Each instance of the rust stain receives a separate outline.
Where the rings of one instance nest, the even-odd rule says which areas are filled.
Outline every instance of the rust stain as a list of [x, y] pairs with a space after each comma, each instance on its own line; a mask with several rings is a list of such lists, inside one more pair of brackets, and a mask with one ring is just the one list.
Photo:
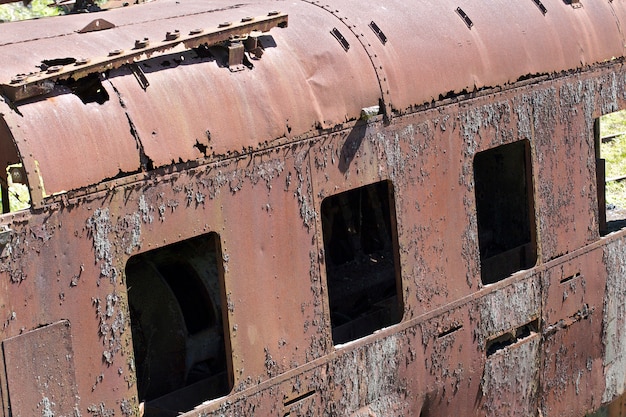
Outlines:
[[[501, 5], [497, 17], [486, 4], [465, 4], [461, 20], [452, 1], [443, 0], [424, 13], [405, 3], [369, 4], [295, 2], [273, 13], [274, 2], [239, 5], [161, 0], [106, 15], [115, 26], [103, 31], [76, 33], [94, 18], [80, 15], [3, 26], [1, 82], [37, 95], [3, 97], [0, 101], [0, 192], [9, 199], [7, 167], [22, 163], [32, 207], [0, 215], [0, 316], [6, 378], [0, 379], [0, 415], [18, 414], [116, 416], [351, 416], [448, 416], [452, 414], [542, 416], [623, 415], [626, 354], [624, 229], [604, 235], [598, 198], [597, 119], [626, 106], [623, 27], [626, 11], [621, 2], [557, 4], [530, 2]], [[289, 14], [289, 26], [230, 37], [233, 27], [255, 25], [260, 12], [280, 20]], [[92, 58], [89, 75], [72, 66], [87, 65], [79, 58]], [[210, 35], [197, 28], [218, 27]], [[217, 33], [220, 44], [205, 40]]]

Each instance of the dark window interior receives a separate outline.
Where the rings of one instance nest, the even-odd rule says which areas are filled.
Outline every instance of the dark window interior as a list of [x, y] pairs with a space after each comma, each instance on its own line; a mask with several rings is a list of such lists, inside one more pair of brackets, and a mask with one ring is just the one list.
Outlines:
[[226, 395], [232, 387], [228, 346], [224, 336], [225, 322], [221, 253], [218, 234], [212, 233], [134, 256], [127, 263], [126, 274], [138, 389], [141, 402], [145, 402], [145, 417], [159, 417], [176, 416], [193, 408], [203, 402]]
[[24, 209], [30, 207], [30, 194], [28, 190], [26, 174], [19, 157], [8, 128], [4, 122], [0, 118], [0, 205], [1, 209], [0, 213], [7, 213]]
[[536, 261], [536, 241], [530, 156], [529, 141], [522, 141], [500, 146], [477, 154], [474, 160], [474, 172], [478, 225], [478, 233], [481, 264], [481, 279], [484, 284], [494, 283], [517, 271], [532, 267]]
[[335, 344], [344, 343], [370, 334], [379, 329], [397, 323], [401, 320], [403, 307], [401, 297], [397, 249], [395, 213], [392, 184], [388, 181], [383, 181], [329, 197], [323, 200], [321, 207], [329, 301], [333, 338]]

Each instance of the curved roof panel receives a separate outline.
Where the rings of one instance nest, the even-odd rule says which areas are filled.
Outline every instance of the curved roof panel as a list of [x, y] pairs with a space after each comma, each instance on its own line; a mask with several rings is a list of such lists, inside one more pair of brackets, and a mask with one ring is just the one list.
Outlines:
[[[161, 0], [141, 5], [95, 13], [2, 24], [0, 84], [19, 101], [3, 100], [0, 109], [28, 173], [34, 207], [40, 205], [46, 196], [87, 187], [115, 177], [217, 155], [233, 154], [272, 145], [275, 141], [303, 136], [359, 118], [361, 109], [384, 102], [388, 116], [392, 109], [401, 113], [451, 93], [504, 85], [528, 76], [574, 70], [624, 56], [626, 8], [621, 2], [539, 0], [474, 2], [469, 0], [420, 2], [354, 0], [277, 2], [271, 1], [225, 2]], [[245, 60], [229, 64], [229, 49], [221, 42], [219, 47], [197, 48], [201, 42], [163, 43], [167, 32], [185, 35], [197, 28], [215, 32], [225, 22], [239, 22], [249, 16], [264, 16], [277, 7], [289, 19], [288, 27], [266, 30]], [[77, 59], [91, 69], [73, 74], [75, 82], [64, 75]], [[144, 38], [163, 46], [144, 54], [139, 45]], [[21, 83], [34, 78], [39, 79], [29, 99]], [[230, 58], [237, 58], [242, 49], [233, 41]], [[88, 25], [110, 29], [78, 33]]]

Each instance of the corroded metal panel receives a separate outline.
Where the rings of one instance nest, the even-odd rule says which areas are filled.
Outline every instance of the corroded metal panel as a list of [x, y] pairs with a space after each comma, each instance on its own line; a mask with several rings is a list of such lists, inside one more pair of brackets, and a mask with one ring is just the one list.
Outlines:
[[8, 382], [11, 416], [22, 417], [40, 415], [48, 416], [57, 415], [75, 415], [80, 400], [76, 386], [74, 356], [70, 323], [66, 321], [62, 321], [4, 340], [2, 344]]
[[[145, 346], [132, 335], [125, 267], [132, 256], [213, 232], [219, 236], [223, 269], [225, 349], [233, 390], [188, 412], [187, 416], [232, 415], [448, 416], [463, 410], [469, 415], [581, 415], [621, 396], [625, 388], [624, 233], [599, 238], [592, 128], [595, 117], [624, 106], [624, 68], [609, 59], [623, 55], [623, 37], [616, 28], [624, 15], [622, 2], [583, 2], [583, 8], [560, 1], [477, 4], [444, 1], [430, 6], [428, 13], [410, 4], [337, 2], [329, 6], [301, 2], [283, 4], [291, 25], [261, 39], [264, 55], [247, 57], [255, 68], [231, 73], [218, 49], [208, 54], [181, 48], [147, 58], [136, 68], [113, 69], [99, 79], [109, 99], [84, 104], [66, 86], [56, 85], [53, 94], [11, 106], [3, 99], [2, 112], [27, 169], [36, 210], [1, 217], [2, 226], [10, 225], [0, 263], [0, 308], [10, 404], [16, 414], [137, 415], [140, 402], [133, 346]], [[358, 339], [333, 346], [322, 204], [326, 197], [380, 182], [390, 190], [395, 264], [402, 318]], [[43, 57], [98, 56], [164, 34], [164, 21], [180, 30], [203, 28], [236, 17], [262, 14], [277, 3], [223, 4], [165, 1], [106, 15], [117, 27], [78, 35], [92, 16], [68, 16], [66, 26], [51, 28], [58, 20], [23, 24], [22, 40], [3, 40], [0, 82], [37, 69]], [[537, 265], [492, 284], [481, 283], [474, 157], [481, 152], [520, 141], [528, 144], [532, 188]], [[37, 366], [71, 383], [52, 398], [31, 381], [38, 371], [17, 373], [33, 356]], [[388, 104], [405, 113], [429, 102], [429, 109], [387, 118], [360, 109]], [[71, 320], [72, 336], [63, 324], [37, 329], [40, 324]], [[75, 189], [82, 192], [46, 201], [45, 196]], [[22, 352], [33, 339], [41, 345], [24, 358]], [[56, 364], [72, 358], [74, 365], [51, 368], [47, 356]], [[519, 78], [542, 73], [557, 74], [516, 83]], [[57, 350], [44, 353], [43, 342]], [[33, 52], [24, 57], [24, 44]]]
[[411, 348], [423, 352], [423, 360], [419, 361], [421, 352], [416, 355], [418, 359], [412, 366], [413, 389], [418, 389], [418, 404], [421, 404], [420, 413], [441, 417], [448, 415], [461, 408], [466, 407], [470, 404], [471, 414], [479, 414], [478, 408], [480, 403], [480, 372], [484, 365], [484, 353], [476, 338], [475, 329], [479, 324], [479, 318], [472, 303], [468, 303], [460, 307], [447, 309], [444, 313], [428, 319], [418, 326], [420, 330]]
[[[63, 88], [59, 95], [22, 106], [20, 115], [5, 107], [4, 117], [12, 132], [23, 162], [28, 178], [33, 205], [38, 207], [45, 197], [71, 190], [97, 184], [104, 178], [112, 178], [121, 173], [135, 172], [141, 168], [137, 142], [132, 134], [128, 119], [123, 109], [115, 98], [102, 104], [93, 103], [83, 104], [80, 99]], [[109, 95], [115, 96], [113, 88], [102, 85]]]
[[[315, 215], [310, 196], [310, 174], [305, 146], [282, 147], [251, 158], [239, 158], [206, 168], [199, 168], [186, 173], [169, 176], [166, 182], [140, 188], [126, 197], [126, 205], [135, 208], [137, 215], [114, 212], [119, 200], [104, 205], [91, 215], [94, 226], [102, 222], [111, 239], [124, 239], [128, 244], [114, 249], [100, 261], [104, 270], [123, 270], [128, 255], [142, 252], [184, 240], [200, 233], [216, 232], [220, 236], [226, 294], [225, 309], [227, 313], [235, 391], [239, 391], [326, 354], [329, 334], [324, 324], [319, 273], [317, 265], [318, 249], [312, 237]], [[103, 244], [96, 242], [98, 229], [93, 232], [95, 247]]]
[[144, 91], [128, 70], [112, 74], [112, 81], [124, 102], [147, 156], [157, 167], [180, 161], [193, 160], [213, 155], [222, 155], [256, 148], [263, 143], [286, 137], [301, 135], [317, 127], [331, 127], [357, 116], [362, 108], [378, 103], [375, 77], [366, 54], [358, 49], [337, 55], [335, 49], [340, 48], [333, 39], [324, 38], [305, 49], [297, 48], [306, 36], [313, 37], [320, 25], [333, 26], [329, 17], [317, 8], [311, 8], [306, 17], [296, 13], [290, 15], [291, 26], [258, 38], [265, 51], [260, 59], [249, 59], [254, 68], [234, 73], [225, 68], [225, 56], [221, 56], [218, 50], [207, 51], [205, 57], [199, 57], [195, 52], [170, 54], [140, 63], [150, 86]]
[[[252, 384], [274, 377], [327, 353], [329, 336], [323, 314], [322, 289], [317, 263], [318, 250], [312, 237], [313, 226], [310, 193], [310, 175], [303, 147], [283, 148], [251, 160], [243, 160], [221, 167], [215, 173], [213, 189], [220, 193], [215, 200], [223, 211], [223, 254], [225, 261], [225, 279], [236, 390], [240, 390]], [[240, 236], [248, 236], [243, 242]]]
[[[412, 106], [427, 103], [451, 93], [471, 92], [481, 88], [508, 84], [530, 74], [545, 74], [576, 68], [580, 65], [609, 60], [624, 54], [624, 37], [620, 30], [624, 23], [623, 5], [609, 2], [588, 2], [579, 8], [558, 0], [544, 0], [546, 14], [531, 0], [518, 2], [496, 1], [481, 3], [466, 1], [442, 1], [423, 7], [404, 2], [365, 5], [361, 1], [339, 1], [327, 8], [340, 16], [348, 15], [350, 25], [354, 25], [354, 31], [367, 38], [367, 44], [378, 61], [390, 93], [392, 108], [404, 112]], [[370, 25], [373, 20], [385, 35], [385, 43], [380, 41]], [[457, 8], [472, 22], [470, 28]]]
[[548, 270], [543, 277], [544, 301], [543, 322], [544, 350], [542, 372], [542, 408], [544, 416], [580, 416], [599, 407], [602, 402], [601, 392], [605, 390], [602, 335], [603, 328], [601, 314], [605, 289], [606, 275], [602, 251], [596, 250], [586, 254], [585, 259], [577, 258]]
[[605, 375], [606, 381], [602, 401], [607, 402], [615, 400], [618, 396], [625, 392], [626, 384], [626, 305], [623, 301], [626, 297], [626, 259], [623, 254], [626, 253], [626, 243], [623, 238], [609, 243], [604, 249], [604, 259], [606, 263], [607, 270], [606, 293], [604, 298], [603, 319], [603, 338], [602, 342], [605, 349], [604, 359]]
[[481, 387], [482, 394], [485, 398], [483, 406], [485, 415], [492, 416], [506, 415], [519, 417], [536, 415], [538, 408], [540, 367], [539, 363], [541, 343], [540, 342], [541, 336], [536, 334], [525, 340], [517, 343], [492, 355], [487, 359]]
[[491, 416], [506, 415], [535, 415], [539, 405], [540, 389], [539, 385], [541, 336], [538, 332], [541, 303], [541, 291], [538, 275], [514, 280], [507, 286], [486, 295], [477, 300], [477, 307], [480, 318], [480, 329], [477, 333], [477, 342], [482, 350], [485, 360], [481, 381], [481, 415]]

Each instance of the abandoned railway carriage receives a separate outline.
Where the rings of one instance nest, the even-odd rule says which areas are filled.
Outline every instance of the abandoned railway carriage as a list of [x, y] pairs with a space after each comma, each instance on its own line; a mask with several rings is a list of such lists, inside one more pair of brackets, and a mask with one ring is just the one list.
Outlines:
[[115, 10], [4, 24], [0, 27], [0, 171], [3, 213], [0, 219], [1, 414], [6, 417], [59, 416], [451, 416], [582, 416], [592, 411], [618, 416], [626, 382], [626, 231], [606, 213], [604, 163], [600, 156], [600, 116], [626, 107], [626, 1], [618, 0], [431, 1], [427, 2], [350, 0], [298, 1], [162, 0]]

